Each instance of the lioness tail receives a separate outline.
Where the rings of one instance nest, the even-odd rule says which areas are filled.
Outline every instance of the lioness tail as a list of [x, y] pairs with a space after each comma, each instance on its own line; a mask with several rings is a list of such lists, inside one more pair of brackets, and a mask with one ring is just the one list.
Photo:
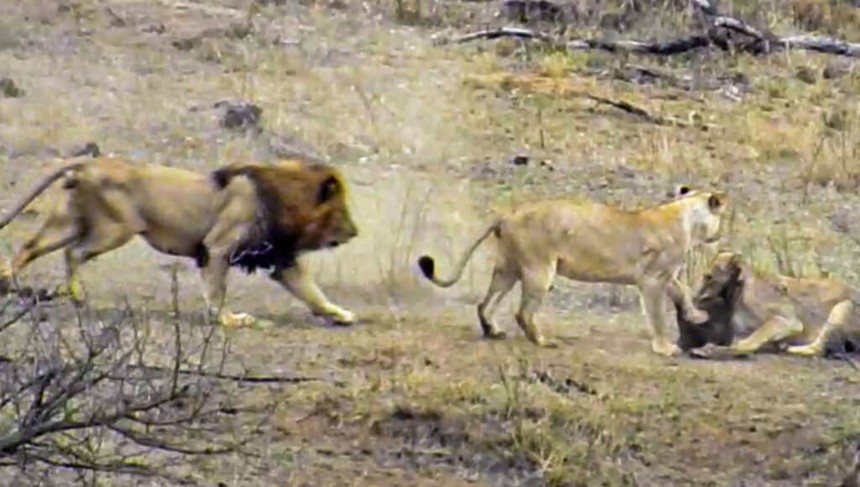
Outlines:
[[500, 227], [500, 221], [496, 221], [486, 229], [484, 233], [474, 242], [461, 258], [456, 267], [453, 275], [447, 279], [438, 278], [435, 274], [435, 260], [430, 255], [423, 255], [418, 260], [418, 265], [424, 276], [439, 287], [449, 287], [456, 283], [461, 277], [465, 268], [474, 252], [481, 243], [492, 233], [498, 234]]
[[86, 163], [82, 161], [77, 161], [72, 163], [62, 166], [41, 180], [37, 186], [23, 199], [0, 220], [0, 230], [7, 225], [24, 210], [27, 206], [50, 186], [54, 182], [65, 175], [70, 171], [77, 170]]

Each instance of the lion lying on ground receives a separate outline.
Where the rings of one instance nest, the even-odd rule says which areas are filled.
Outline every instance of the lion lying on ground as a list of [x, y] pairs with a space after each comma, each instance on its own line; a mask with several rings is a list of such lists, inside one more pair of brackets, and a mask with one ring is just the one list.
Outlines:
[[41, 228], [19, 251], [5, 277], [9, 279], [34, 260], [56, 250], [64, 249], [68, 291], [77, 303], [83, 298], [76, 272], [82, 264], [123, 245], [139, 234], [156, 250], [166, 254], [194, 258], [207, 288], [204, 295], [209, 312], [218, 310], [219, 322], [227, 326], [252, 324], [255, 318], [245, 313], [232, 313], [223, 307], [228, 269], [236, 265], [250, 273], [259, 268], [271, 268], [270, 275], [317, 314], [326, 316], [341, 324], [351, 324], [355, 318], [352, 313], [329, 302], [296, 258], [302, 253], [336, 246], [349, 241], [358, 234], [346, 203], [344, 183], [336, 170], [326, 165], [290, 160], [275, 165], [249, 164], [230, 166], [205, 174], [165, 166], [132, 164], [122, 159], [101, 157], [68, 163], [47, 176], [13, 209], [0, 221], [0, 229], [12, 221], [24, 208], [57, 180], [62, 179], [60, 200]]
[[550, 288], [556, 273], [573, 280], [633, 285], [638, 287], [642, 306], [651, 330], [653, 351], [666, 356], [677, 355], [681, 350], [666, 337], [665, 299], [668, 291], [674, 301], [683, 303], [685, 315], [691, 322], [704, 322], [708, 315], [693, 306], [690, 291], [678, 278], [687, 251], [695, 244], [718, 242], [727, 199], [724, 193], [687, 190], [672, 201], [658, 206], [632, 211], [601, 204], [558, 199], [526, 204], [491, 224], [463, 255], [450, 278], [436, 278], [434, 258], [426, 255], [419, 258], [418, 264], [424, 276], [440, 287], [448, 287], [457, 282], [476, 248], [491, 234], [496, 238], [500, 252], [487, 294], [476, 309], [483, 334], [486, 338], [504, 338], [505, 334], [492, 322], [495, 309], [517, 282], [522, 282], [522, 296], [516, 320], [528, 339], [539, 346], [547, 344], [535, 323], [534, 316]]
[[694, 353], [708, 355], [727, 346], [732, 353], [748, 354], [763, 350], [783, 350], [791, 354], [805, 356], [821, 356], [830, 351], [843, 351], [846, 347], [854, 350], [860, 343], [860, 317], [853, 311], [858, 294], [843, 281], [831, 278], [796, 278], [780, 275], [757, 274], [737, 253], [721, 252], [714, 257], [710, 270], [703, 276], [703, 282], [694, 297], [694, 305], [709, 312], [709, 319], [703, 324], [693, 324], [684, 317], [682, 301], [674, 302], [678, 315], [679, 335], [678, 346], [685, 351], [707, 347]]

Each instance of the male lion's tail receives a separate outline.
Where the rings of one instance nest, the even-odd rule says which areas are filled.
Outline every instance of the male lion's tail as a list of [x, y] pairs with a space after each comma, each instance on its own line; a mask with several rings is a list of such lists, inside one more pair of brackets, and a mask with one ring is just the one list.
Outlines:
[[58, 179], [66, 175], [68, 172], [76, 170], [83, 166], [87, 162], [83, 161], [77, 161], [60, 167], [42, 179], [37, 186], [33, 188], [27, 196], [23, 199], [0, 220], [0, 230], [7, 225], [23, 211], [26, 207], [52, 184]]
[[439, 287], [449, 287], [456, 283], [460, 279], [465, 268], [474, 252], [481, 243], [492, 233], [499, 235], [501, 221], [496, 221], [488, 227], [485, 231], [470, 247], [460, 259], [454, 272], [454, 275], [446, 279], [438, 278], [435, 274], [435, 261], [430, 255], [423, 255], [418, 260], [418, 265], [424, 276]]

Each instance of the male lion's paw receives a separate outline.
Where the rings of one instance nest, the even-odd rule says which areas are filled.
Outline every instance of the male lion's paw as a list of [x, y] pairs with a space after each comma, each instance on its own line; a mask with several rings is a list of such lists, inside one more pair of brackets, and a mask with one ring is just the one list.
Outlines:
[[257, 321], [255, 317], [248, 313], [237, 313], [223, 312], [219, 317], [219, 321], [221, 325], [227, 328], [236, 328], [253, 326]]
[[344, 327], [348, 327], [354, 325], [357, 320], [356, 315], [352, 312], [341, 308], [337, 308], [325, 313], [313, 313], [317, 316], [328, 318], [333, 326]]

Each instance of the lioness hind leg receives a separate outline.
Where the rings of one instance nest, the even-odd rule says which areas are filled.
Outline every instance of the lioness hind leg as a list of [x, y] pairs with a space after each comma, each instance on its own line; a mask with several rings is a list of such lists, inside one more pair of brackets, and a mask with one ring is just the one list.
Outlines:
[[331, 317], [337, 325], [350, 325], [356, 321], [355, 314], [332, 303], [323, 293], [301, 263], [297, 262], [292, 267], [285, 269], [278, 269], [272, 273], [272, 278], [276, 280], [291, 293], [309, 307], [314, 314]]
[[490, 284], [487, 292], [483, 300], [477, 307], [477, 312], [480, 324], [483, 334], [486, 338], [497, 339], [504, 339], [507, 335], [495, 325], [493, 317], [500, 303], [510, 291], [519, 279], [518, 274], [513, 270], [504, 266], [495, 266]]
[[665, 310], [665, 302], [667, 285], [666, 281], [661, 280], [643, 283], [638, 286], [640, 297], [640, 302], [651, 332], [652, 343], [651, 343], [652, 351], [660, 355], [667, 356], [676, 356], [681, 353], [680, 349], [676, 344], [669, 342], [666, 332], [666, 324], [667, 320]]
[[845, 300], [836, 304], [830, 311], [827, 321], [813, 342], [806, 345], [794, 346], [788, 347], [786, 351], [791, 354], [803, 356], [819, 356], [823, 354], [826, 346], [830, 338], [844, 327], [850, 318], [854, 307], [853, 303], [849, 300]]
[[522, 294], [520, 307], [516, 314], [516, 321], [528, 339], [538, 346], [544, 346], [548, 345], [536, 324], [535, 315], [548, 292], [555, 274], [555, 266], [545, 268], [540, 270], [525, 270], [522, 274]]
[[776, 315], [765, 321], [757, 330], [747, 337], [739, 341], [731, 347], [735, 351], [746, 354], [754, 353], [769, 343], [774, 343], [785, 340], [803, 331], [803, 324], [795, 317], [788, 317], [780, 315]]

